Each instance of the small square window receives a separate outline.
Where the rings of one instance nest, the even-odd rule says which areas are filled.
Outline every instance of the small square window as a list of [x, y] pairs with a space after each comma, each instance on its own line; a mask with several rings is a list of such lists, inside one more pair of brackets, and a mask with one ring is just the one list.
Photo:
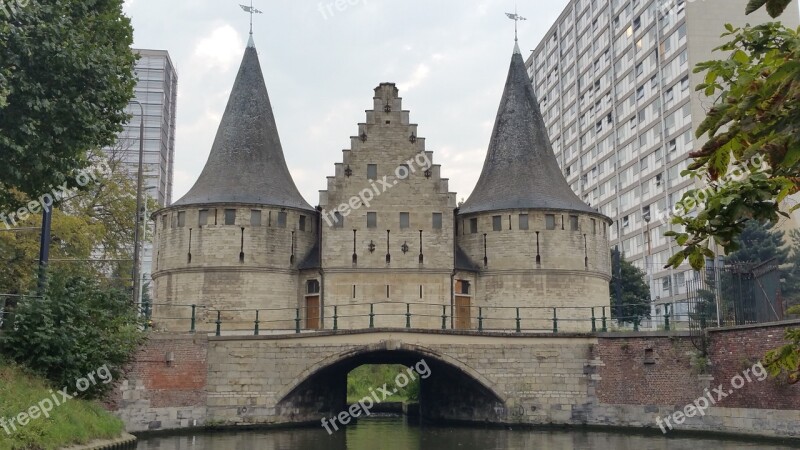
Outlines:
[[520, 214], [519, 217], [519, 229], [522, 230], [528, 230], [529, 228], [529, 218], [528, 214]]
[[301, 215], [299, 219], [299, 230], [302, 231], [306, 231], [307, 223], [307, 217], [303, 215]]
[[470, 294], [470, 282], [465, 280], [457, 280], [456, 283], [456, 292], [457, 294], [468, 295]]
[[571, 231], [579, 231], [579, 217], [571, 214], [570, 219], [570, 227]]
[[470, 221], [470, 233], [473, 234], [477, 234], [478, 232], [478, 219], [476, 218], [471, 218]]
[[492, 217], [493, 231], [501, 231], [502, 229], [502, 216], [497, 215], [499, 216], [494, 216]]
[[186, 212], [184, 211], [179, 211], [177, 215], [178, 228], [179, 227], [185, 227], [185, 220]]
[[262, 222], [262, 211], [260, 210], [251, 210], [251, 221], [250, 225], [253, 226], [261, 226]]
[[375, 212], [368, 212], [367, 215], [367, 227], [370, 228], [377, 228], [377, 213]]
[[307, 283], [307, 294], [319, 294], [320, 292], [320, 284], [318, 280], [308, 280]]
[[282, 228], [286, 228], [287, 222], [287, 213], [285, 212], [278, 212], [277, 225], [277, 227]]
[[234, 209], [225, 209], [224, 213], [225, 217], [225, 225], [235, 225], [236, 219], [236, 210]]
[[205, 209], [201, 209], [199, 212], [198, 223], [199, 226], [204, 226], [208, 224], [209, 210]]
[[545, 215], [546, 229], [549, 230], [555, 230], [556, 226], [555, 219], [555, 215], [550, 214], [546, 214], [548, 215]]
[[407, 212], [401, 212], [400, 215], [400, 228], [402, 229], [406, 229], [410, 227], [410, 220], [409, 213]]
[[375, 164], [368, 164], [367, 169], [367, 178], [370, 180], [376, 180], [377, 178], [377, 165]]
[[433, 229], [442, 229], [443, 218], [442, 213], [433, 213], [432, 218], [432, 223]]

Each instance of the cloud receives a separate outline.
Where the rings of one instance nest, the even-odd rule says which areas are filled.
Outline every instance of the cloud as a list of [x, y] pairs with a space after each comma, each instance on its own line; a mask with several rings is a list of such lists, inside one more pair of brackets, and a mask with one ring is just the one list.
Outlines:
[[415, 69], [413, 73], [409, 79], [403, 82], [398, 83], [398, 88], [402, 91], [408, 91], [418, 86], [429, 76], [430, 72], [430, 67], [424, 63], [420, 63]]
[[242, 36], [238, 33], [234, 27], [227, 23], [217, 27], [211, 31], [210, 35], [197, 41], [194, 50], [192, 61], [192, 66], [197, 66], [204, 70], [212, 70], [226, 72], [236, 65], [240, 60], [244, 43]]

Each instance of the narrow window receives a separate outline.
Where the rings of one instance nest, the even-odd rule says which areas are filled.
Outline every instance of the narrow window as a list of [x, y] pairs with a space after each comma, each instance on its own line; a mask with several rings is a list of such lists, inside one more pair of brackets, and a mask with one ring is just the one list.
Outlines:
[[377, 228], [377, 213], [375, 212], [368, 212], [367, 215], [367, 227], [370, 228]]
[[251, 216], [250, 225], [253, 226], [261, 226], [262, 222], [262, 211], [260, 210], [251, 210]]
[[277, 227], [282, 228], [286, 228], [287, 220], [287, 213], [285, 212], [278, 212]]
[[477, 218], [474, 218], [470, 219], [470, 233], [473, 234], [477, 234], [478, 232], [478, 220]]
[[199, 214], [197, 218], [197, 224], [201, 226], [201, 227], [204, 225], [208, 225], [208, 210], [206, 209], [201, 209]]
[[301, 215], [299, 219], [299, 230], [302, 231], [306, 231], [306, 216], [302, 215]]
[[433, 213], [432, 216], [432, 223], [433, 229], [442, 229], [442, 213]]
[[185, 227], [185, 220], [186, 212], [184, 211], [179, 211], [177, 215], [178, 228], [179, 227]]
[[579, 229], [579, 220], [578, 216], [572, 215], [570, 217], [570, 225], [571, 231], [578, 231]]
[[520, 214], [519, 217], [519, 229], [522, 230], [529, 230], [529, 218], [528, 214]]
[[592, 229], [592, 233], [595, 234], [597, 233], [597, 226], [596, 219], [591, 219]]
[[224, 210], [225, 220], [225, 225], [235, 225], [236, 215], [236, 210], [234, 209], [226, 209]]
[[377, 165], [375, 164], [368, 164], [367, 169], [367, 177], [369, 180], [373, 180], [377, 179]]
[[410, 227], [409, 221], [410, 223], [409, 213], [407, 212], [401, 212], [400, 215], [400, 228], [402, 229], [406, 229]]
[[555, 230], [556, 225], [555, 222], [555, 215], [550, 214], [546, 214], [548, 215], [545, 215], [546, 227], [547, 230]]
[[341, 213], [337, 211], [335, 212], [334, 213], [334, 219], [335, 223], [333, 224], [334, 228], [343, 228], [344, 226], [344, 219]]
[[493, 227], [493, 231], [501, 231], [502, 229], [502, 216], [493, 216], [492, 221]]

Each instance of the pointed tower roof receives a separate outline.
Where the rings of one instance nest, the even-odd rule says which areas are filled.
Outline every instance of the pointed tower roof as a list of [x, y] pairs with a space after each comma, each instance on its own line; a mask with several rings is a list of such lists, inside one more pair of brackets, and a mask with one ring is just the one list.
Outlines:
[[205, 167], [194, 185], [186, 195], [173, 205], [246, 203], [314, 210], [300, 194], [291, 176], [285, 160], [275, 120], [256, 49], [251, 37], [247, 47]]
[[458, 211], [463, 214], [513, 209], [541, 209], [564, 210], [598, 213], [578, 198], [564, 178], [556, 160], [543, 118], [519, 48], [516, 41], [509, 71], [481, 175], [471, 195]]

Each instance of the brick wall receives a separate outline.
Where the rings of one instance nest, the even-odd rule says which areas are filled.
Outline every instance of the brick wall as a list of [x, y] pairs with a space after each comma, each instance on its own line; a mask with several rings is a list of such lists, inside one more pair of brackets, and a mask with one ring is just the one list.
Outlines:
[[[737, 328], [710, 332], [709, 356], [712, 364], [711, 372], [714, 377], [714, 386], [721, 383], [728, 386], [737, 374], [743, 376], [743, 372], [751, 367], [763, 357], [766, 352], [786, 344], [783, 337], [788, 325], [781, 325]], [[753, 382], [746, 382], [742, 388], [737, 390], [719, 402], [720, 406], [734, 408], [755, 408], [796, 410], [800, 408], [800, 385], [791, 386], [772, 378], [759, 382], [754, 375], [749, 375]], [[795, 326], [800, 326], [799, 322]]]
[[599, 402], [609, 404], [642, 405], [681, 405], [689, 403], [702, 395], [704, 386], [691, 366], [691, 353], [696, 350], [688, 337], [668, 336], [664, 334], [647, 334], [635, 336], [610, 334], [599, 338], [594, 350], [594, 356], [604, 363], [596, 369], [600, 377], [596, 392]]

